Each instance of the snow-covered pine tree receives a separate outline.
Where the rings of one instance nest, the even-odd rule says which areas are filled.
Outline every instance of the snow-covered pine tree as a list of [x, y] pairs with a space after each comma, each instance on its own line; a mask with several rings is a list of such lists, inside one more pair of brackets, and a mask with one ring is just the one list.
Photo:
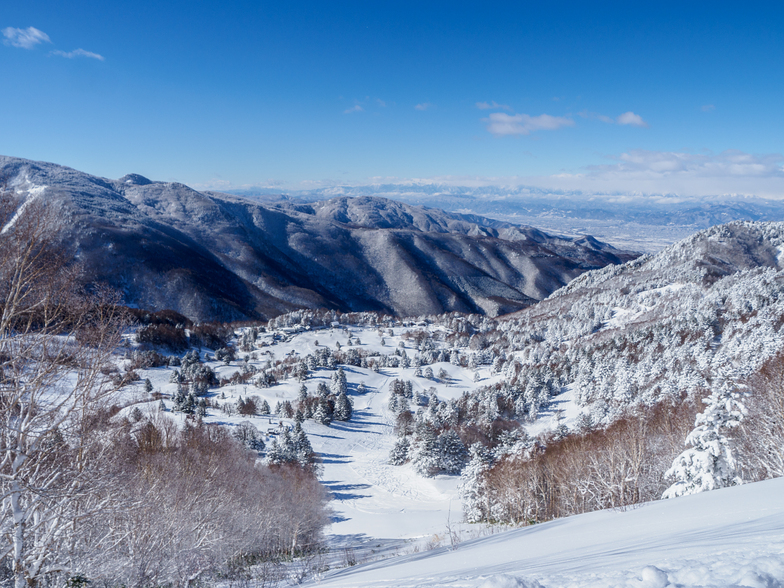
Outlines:
[[305, 432], [301, 426], [301, 422], [296, 421], [291, 436], [297, 463], [304, 468], [311, 468], [315, 462], [315, 454]]
[[341, 366], [332, 376], [330, 389], [331, 393], [337, 396], [347, 391], [347, 380], [344, 372]]
[[351, 419], [353, 412], [351, 402], [348, 398], [345, 391], [342, 391], [337, 397], [335, 401], [335, 406], [333, 415], [335, 420], [340, 421], [347, 421]]
[[268, 414], [270, 414], [270, 408], [269, 404], [266, 399], [263, 399], [258, 409], [258, 413], [263, 415]]
[[283, 450], [277, 440], [273, 438], [273, 439], [269, 446], [267, 453], [266, 461], [268, 465], [280, 465], [285, 462]]
[[402, 465], [408, 461], [408, 457], [410, 446], [410, 441], [408, 436], [405, 436], [398, 439], [390, 452], [389, 459], [389, 463], [392, 465]]
[[441, 471], [447, 474], [459, 474], [465, 465], [467, 458], [467, 451], [459, 436], [453, 430], [446, 430], [441, 433], [438, 438], [439, 454], [439, 464]]
[[327, 426], [331, 425], [332, 417], [332, 412], [326, 399], [325, 398], [321, 398], [315, 411], [314, 412], [313, 417], [314, 421], [320, 424]]
[[464, 516], [467, 522], [481, 522], [489, 519], [491, 504], [486, 476], [493, 463], [492, 453], [480, 443], [476, 442], [469, 448], [470, 460], [461, 475], [461, 481], [458, 489], [463, 499]]
[[694, 430], [686, 437], [686, 443], [691, 446], [676, 457], [671, 467], [664, 475], [669, 478], [675, 478], [675, 483], [666, 490], [662, 497], [666, 499], [741, 484], [732, 450], [732, 444], [727, 434], [741, 423], [746, 411], [737, 388], [734, 384], [730, 372], [725, 370], [717, 378], [717, 384], [710, 395], [702, 401], [707, 405], [705, 410], [696, 416]]
[[427, 477], [435, 476], [440, 471], [440, 455], [438, 438], [432, 427], [427, 423], [422, 423], [417, 429], [409, 454], [415, 469], [420, 475]]
[[325, 382], [320, 382], [317, 384], [317, 388], [316, 393], [318, 397], [325, 398], [329, 395], [329, 388], [323, 383]]

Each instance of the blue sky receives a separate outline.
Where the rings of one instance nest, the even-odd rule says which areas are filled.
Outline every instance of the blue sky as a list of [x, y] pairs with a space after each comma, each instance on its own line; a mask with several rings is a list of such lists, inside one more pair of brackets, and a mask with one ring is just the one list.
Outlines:
[[206, 188], [276, 185], [289, 189], [329, 184], [416, 179], [464, 184], [523, 184], [590, 191], [700, 194], [743, 193], [784, 198], [784, 108], [784, 9], [777, 3], [736, 3], [732, 6], [705, 2], [610, 3], [546, 2], [527, 3], [403, 2], [67, 2], [29, 0], [5, 6], [0, 14], [0, 67], [7, 89], [0, 94], [1, 154], [55, 162], [112, 179], [131, 172]]

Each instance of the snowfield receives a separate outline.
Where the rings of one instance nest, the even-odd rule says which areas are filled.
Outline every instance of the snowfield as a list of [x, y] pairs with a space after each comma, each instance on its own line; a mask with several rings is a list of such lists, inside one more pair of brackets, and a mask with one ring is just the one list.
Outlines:
[[486, 588], [624, 587], [645, 588], [735, 587], [772, 588], [784, 586], [784, 479], [777, 479], [642, 505], [625, 511], [599, 511], [505, 532], [461, 543], [454, 550], [446, 547], [328, 573], [310, 585], [340, 588], [404, 588], [423, 587]]

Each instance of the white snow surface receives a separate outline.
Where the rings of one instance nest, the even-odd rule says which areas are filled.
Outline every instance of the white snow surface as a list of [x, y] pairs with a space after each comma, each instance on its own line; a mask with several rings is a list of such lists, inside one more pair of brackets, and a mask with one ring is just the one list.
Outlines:
[[[467, 540], [490, 532], [484, 527], [463, 524], [456, 475], [426, 479], [416, 474], [411, 466], [390, 466], [386, 460], [395, 440], [387, 408], [389, 382], [395, 378], [411, 379], [417, 392], [435, 386], [439, 398], [458, 397], [463, 391], [495, 382], [501, 376], [491, 375], [488, 366], [479, 367], [480, 382], [475, 383], [473, 370], [445, 363], [431, 366], [436, 373], [442, 366], [450, 375], [448, 383], [413, 376], [414, 369], [384, 368], [379, 372], [343, 365], [355, 411], [351, 421], [324, 426], [308, 420], [303, 425], [313, 446], [323, 459], [322, 482], [332, 494], [333, 523], [325, 530], [332, 548], [355, 547], [360, 565], [327, 572], [309, 584], [327, 587], [407, 588], [420, 587], [503, 588], [606, 587], [673, 588], [745, 586], [749, 587], [784, 588], [784, 478], [647, 504], [624, 511], [601, 511]], [[346, 344], [346, 334], [344, 327], [289, 334], [287, 342], [265, 337], [268, 346], [258, 350], [257, 365], [292, 354], [302, 357], [323, 345]], [[256, 395], [267, 400], [272, 407], [279, 401], [296, 399], [300, 383], [289, 379], [269, 388], [240, 385], [215, 388], [210, 395], [234, 404], [239, 396]], [[579, 412], [571, 386], [566, 386], [537, 421], [526, 426], [531, 435], [563, 423], [571, 426]], [[396, 329], [393, 337], [384, 332], [385, 345], [375, 329], [349, 328], [352, 338], [361, 337], [361, 348], [390, 354], [402, 340], [403, 329]], [[249, 420], [262, 432], [293, 421], [273, 416], [252, 417], [230, 416], [210, 408], [206, 421], [230, 426]], [[149, 377], [155, 390], [170, 395], [177, 387], [169, 382], [170, 368], [138, 370], [142, 380]], [[312, 395], [320, 379], [327, 384], [334, 370], [318, 369], [305, 382]], [[228, 366], [215, 361], [208, 363], [223, 378], [240, 369], [240, 360]], [[125, 390], [130, 396], [144, 400], [141, 381]], [[146, 412], [157, 412], [158, 402], [140, 404]], [[463, 539], [454, 546], [449, 538], [448, 527]], [[369, 390], [363, 395], [355, 390], [361, 381]], [[167, 414], [182, 421], [184, 415], [167, 410]], [[400, 557], [378, 559], [380, 552]]]
[[399, 588], [428, 587], [481, 588], [627, 587], [646, 588], [736, 587], [772, 588], [784, 586], [784, 479], [777, 479], [695, 495], [649, 503], [624, 511], [599, 511], [509, 531], [461, 543], [454, 550], [446, 547], [328, 573], [310, 584], [325, 587]]

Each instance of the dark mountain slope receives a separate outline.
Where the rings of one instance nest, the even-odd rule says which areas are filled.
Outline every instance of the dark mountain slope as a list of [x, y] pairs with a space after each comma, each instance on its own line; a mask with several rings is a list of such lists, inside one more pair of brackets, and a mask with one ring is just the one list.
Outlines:
[[201, 193], [179, 183], [154, 182], [134, 173], [117, 180], [100, 179], [63, 166], [0, 156], [0, 174], [20, 201], [41, 198], [58, 210], [64, 225], [60, 237], [64, 247], [71, 247], [85, 267], [85, 280], [109, 283], [122, 291], [127, 303], [153, 309], [172, 308], [197, 320], [263, 318], [301, 307], [328, 307], [343, 310], [376, 310], [401, 315], [440, 313], [454, 310], [495, 315], [521, 309], [545, 297], [585, 271], [629, 260], [635, 256], [586, 237], [578, 240], [550, 236], [535, 229], [407, 205], [378, 198], [343, 198], [311, 204], [264, 204], [225, 194]]

